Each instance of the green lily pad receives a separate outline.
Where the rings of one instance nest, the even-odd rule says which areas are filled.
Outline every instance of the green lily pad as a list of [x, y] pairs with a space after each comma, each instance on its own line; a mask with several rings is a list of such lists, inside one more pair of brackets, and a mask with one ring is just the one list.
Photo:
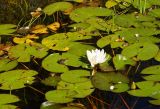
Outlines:
[[123, 55], [129, 58], [136, 56], [137, 56], [138, 59], [143, 60], [148, 60], [154, 57], [155, 57], [158, 52], [159, 49], [157, 45], [150, 43], [137, 43], [133, 44], [127, 47], [122, 50], [122, 55]]
[[150, 103], [154, 105], [160, 105], [160, 99], [156, 99], [158, 100], [149, 100], [149, 104]]
[[46, 78], [40, 82], [42, 82], [42, 83], [48, 86], [57, 86], [58, 82], [62, 79], [58, 76], [51, 76], [47, 78]]
[[155, 57], [155, 60], [160, 62], [160, 49]]
[[[110, 73], [97, 72], [96, 73], [93, 77], [92, 80], [92, 82], [94, 86], [95, 87], [101, 90], [111, 91], [110, 90], [110, 86], [121, 83], [121, 84], [124, 83], [128, 83], [129, 82], [128, 78], [120, 73], [108, 72]], [[118, 91], [118, 88], [117, 89]]]
[[17, 106], [8, 104], [4, 105], [0, 105], [0, 109], [17, 109]]
[[5, 104], [16, 102], [20, 101], [19, 100], [19, 98], [17, 96], [9, 94], [0, 94], [0, 105]]
[[80, 57], [76, 55], [72, 54], [71, 54], [67, 52], [68, 53], [63, 53], [62, 56], [62, 60], [64, 60], [64, 64], [68, 66], [79, 67], [83, 65], [84, 64], [86, 64], [84, 62], [80, 61]]
[[155, 83], [152, 81], [143, 81], [141, 82], [137, 82], [136, 84], [139, 88], [140, 89], [132, 90], [128, 91], [129, 94], [134, 96], [145, 97], [154, 97], [154, 96], [158, 91], [159, 93], [160, 88], [160, 84], [159, 83]]
[[146, 68], [142, 70], [141, 74], [149, 74], [160, 75], [160, 65], [153, 65], [155, 66], [151, 66]]
[[74, 100], [71, 96], [70, 98], [69, 91], [70, 90], [54, 90], [52, 91], [48, 91], [45, 95], [46, 99], [51, 102], [56, 103], [66, 103], [70, 102]]
[[114, 89], [110, 91], [117, 93], [125, 92], [125, 91], [129, 90], [129, 85], [125, 83], [119, 83], [114, 85]]
[[148, 15], [156, 17], [160, 17], [160, 13], [159, 15], [160, 11], [160, 9], [158, 8], [156, 9], [154, 9], [149, 12]]
[[57, 53], [53, 54], [51, 54], [45, 58], [42, 62], [42, 67], [47, 70], [51, 72], [58, 73], [62, 73], [68, 70], [68, 67], [64, 65], [59, 63], [59, 62], [61, 59], [61, 55], [60, 55]]
[[117, 70], [121, 70], [124, 69], [126, 65], [135, 65], [136, 64], [135, 61], [134, 61], [131, 59], [124, 56], [120, 54], [117, 54], [114, 58], [113, 56], [113, 61], [114, 65]]
[[44, 13], [50, 15], [54, 14], [56, 11], [64, 11], [68, 9], [72, 9], [73, 7], [73, 5], [71, 3], [67, 2], [55, 2], [57, 3], [53, 3], [46, 6], [43, 10]]
[[35, 78], [33, 76], [37, 75], [38, 73], [36, 71], [30, 70], [14, 70], [10, 71], [4, 72], [0, 74], [0, 82], [1, 86], [0, 89], [6, 90], [10, 90], [19, 89], [25, 87], [25, 84], [31, 84], [33, 83]]
[[87, 81], [78, 83], [70, 83], [63, 81], [59, 82], [58, 86], [57, 87], [58, 90], [68, 90], [70, 95], [71, 96], [75, 98], [83, 98], [91, 94], [94, 90], [93, 86], [90, 80]]
[[16, 60], [4, 59], [6, 58], [0, 60], [0, 73], [2, 71], [6, 71], [10, 70], [14, 68], [18, 65], [18, 62]]
[[17, 30], [15, 29], [13, 29], [17, 26], [13, 24], [1, 24], [0, 27], [0, 35], [13, 35], [11, 34]]
[[71, 12], [70, 17], [73, 21], [78, 22], [80, 22], [86, 20], [88, 18], [96, 16], [111, 16], [113, 12], [113, 11], [106, 8], [94, 7], [81, 7], [83, 8], [78, 8]]
[[74, 41], [80, 40], [89, 39], [92, 37], [90, 36], [85, 36], [77, 32], [70, 32], [66, 33], [58, 33], [47, 37], [42, 40], [42, 44], [53, 50], [66, 51], [67, 51], [72, 48], [70, 47], [73, 46], [77, 43]]
[[33, 56], [37, 58], [42, 58], [48, 54], [48, 49], [44, 47], [41, 45], [36, 45], [32, 46], [25, 44], [18, 44], [20, 45], [13, 46], [9, 51], [9, 56], [10, 58], [14, 58], [17, 59], [18, 62], [28, 62], [30, 61], [30, 57]]
[[86, 78], [90, 76], [90, 72], [85, 70], [69, 70], [71, 71], [67, 71], [61, 75], [61, 79], [66, 82], [72, 83], [76, 83], [88, 81], [90, 79]]
[[151, 93], [151, 92], [147, 90], [132, 90], [128, 91], [129, 94], [134, 96], [143, 97], [147, 97], [152, 94]]

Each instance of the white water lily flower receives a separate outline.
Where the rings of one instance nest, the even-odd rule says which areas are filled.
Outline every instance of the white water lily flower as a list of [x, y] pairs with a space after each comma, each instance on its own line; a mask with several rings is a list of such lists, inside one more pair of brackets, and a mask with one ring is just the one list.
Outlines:
[[107, 59], [106, 58], [106, 54], [103, 49], [101, 50], [97, 49], [95, 50], [90, 50], [92, 51], [87, 50], [87, 57], [89, 61], [90, 62], [92, 67], [93, 67], [98, 64], [100, 63], [104, 63]]

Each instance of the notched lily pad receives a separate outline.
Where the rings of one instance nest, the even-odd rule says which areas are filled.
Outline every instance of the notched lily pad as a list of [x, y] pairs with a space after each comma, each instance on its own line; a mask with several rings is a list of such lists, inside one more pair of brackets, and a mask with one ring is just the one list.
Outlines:
[[74, 100], [69, 94], [69, 90], [53, 90], [55, 91], [50, 91], [45, 94], [46, 99], [51, 102], [56, 103], [66, 103], [70, 102]]
[[10, 70], [14, 68], [18, 65], [18, 62], [15, 60], [5, 59], [1, 59], [0, 62], [0, 73], [2, 71], [6, 71]]
[[127, 47], [122, 50], [122, 55], [123, 55], [129, 58], [136, 56], [137, 56], [138, 59], [143, 60], [148, 60], [154, 57], [155, 57], [159, 50], [158, 46], [154, 44], [150, 43], [137, 43], [133, 44]]
[[71, 70], [69, 71], [68, 71], [62, 74], [61, 77], [62, 80], [70, 83], [77, 83], [84, 82], [90, 80], [86, 77], [90, 76], [90, 72], [85, 70]]
[[36, 71], [32, 70], [14, 70], [10, 71], [4, 72], [0, 74], [0, 82], [1, 86], [0, 89], [6, 90], [10, 90], [19, 89], [25, 87], [25, 84], [31, 84], [33, 83], [35, 78], [33, 76], [37, 75], [38, 73]]
[[18, 62], [28, 62], [30, 61], [30, 57], [33, 56], [37, 58], [42, 58], [48, 54], [48, 49], [41, 45], [33, 45], [33, 46], [25, 44], [18, 44], [20, 45], [13, 46], [9, 51], [9, 57], [12, 58], [17, 59]]
[[62, 73], [68, 70], [68, 67], [64, 65], [59, 62], [61, 59], [61, 55], [60, 55], [57, 53], [53, 54], [52, 54], [46, 57], [42, 62], [42, 67], [47, 70], [55, 73]]
[[1, 24], [0, 27], [0, 35], [13, 35], [11, 34], [17, 30], [15, 29], [13, 29], [17, 26], [13, 24]]
[[71, 12], [70, 17], [73, 21], [78, 22], [80, 22], [86, 20], [88, 18], [96, 16], [111, 16], [113, 11], [106, 8], [94, 7], [83, 7], [81, 8], [75, 9], [75, 10]]
[[131, 59], [124, 56], [120, 54], [117, 54], [114, 58], [113, 56], [113, 61], [114, 65], [117, 70], [123, 70], [121, 69], [125, 68], [126, 65], [135, 65], [135, 61], [134, 61]]
[[[112, 72], [108, 73], [98, 72], [97, 71], [94, 77], [93, 75], [92, 82], [94, 86], [95, 87], [101, 90], [111, 91], [110, 90], [110, 86], [113, 86], [117, 84], [123, 84], [123, 83], [127, 84], [129, 82], [128, 78], [120, 73], [116, 73]], [[117, 85], [117, 93], [118, 91], [119, 90], [120, 92], [120, 89], [118, 89], [118, 87]], [[127, 86], [125, 90], [129, 89], [127, 88]], [[123, 90], [124, 92], [124, 89]]]
[[57, 88], [59, 90], [68, 90], [70, 95], [71, 96], [75, 98], [83, 98], [91, 94], [94, 90], [93, 86], [90, 80], [87, 81], [79, 83], [70, 83], [63, 81], [59, 82]]
[[71, 3], [67, 2], [55, 2], [57, 3], [53, 3], [48, 5], [43, 9], [44, 13], [49, 14], [47, 15], [52, 15], [53, 14], [57, 11], [64, 11], [70, 9], [74, 8], [73, 7], [73, 5]]

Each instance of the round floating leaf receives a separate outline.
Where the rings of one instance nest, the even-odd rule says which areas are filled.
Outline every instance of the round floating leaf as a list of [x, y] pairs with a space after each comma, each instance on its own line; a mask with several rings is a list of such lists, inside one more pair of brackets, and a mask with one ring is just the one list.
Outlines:
[[155, 60], [160, 62], [160, 49], [155, 57]]
[[160, 13], [159, 15], [160, 11], [160, 9], [159, 8], [151, 10], [148, 14], [149, 15], [156, 17], [160, 17]]
[[21, 88], [25, 87], [25, 84], [31, 84], [33, 83], [35, 78], [33, 76], [37, 75], [38, 73], [36, 71], [30, 70], [11, 70], [13, 71], [8, 71], [0, 74], [0, 82], [1, 86], [0, 89], [7, 90], [12, 90]]
[[48, 86], [57, 86], [58, 82], [61, 80], [59, 76], [54, 76], [52, 77], [53, 76], [46, 78], [40, 82], [42, 82], [42, 83]]
[[145, 97], [154, 97], [154, 96], [158, 91], [159, 93], [160, 88], [160, 84], [158, 83], [156, 83], [152, 81], [145, 81], [141, 82], [137, 82], [136, 85], [137, 85], [139, 89], [135, 90], [132, 90], [128, 91], [128, 93], [134, 96]]
[[12, 69], [16, 67], [18, 63], [16, 60], [5, 59], [1, 59], [0, 62], [0, 72], [3, 71], [7, 71]]
[[114, 58], [113, 56], [113, 61], [114, 65], [117, 70], [121, 70], [126, 67], [124, 66], [129, 64], [130, 65], [135, 65], [135, 61], [134, 61], [131, 59], [121, 55], [122, 54], [117, 54]]
[[69, 92], [72, 97], [79, 98], [83, 98], [89, 95], [94, 91], [93, 86], [90, 80], [87, 81], [79, 83], [70, 83], [62, 81], [60, 82], [59, 83], [57, 87], [57, 89], [61, 90], [64, 89], [62, 90], [66, 89], [64, 90], [69, 90]]
[[159, 49], [157, 45], [150, 43], [136, 43], [134, 44], [133, 44], [123, 49], [122, 54], [123, 55], [129, 58], [136, 56], [137, 56], [138, 59], [143, 60], [148, 60], [154, 57], [155, 57], [158, 52]]
[[49, 50], [41, 45], [36, 45], [32, 46], [25, 44], [18, 44], [20, 45], [13, 46], [9, 51], [9, 56], [10, 58], [14, 58], [17, 59], [18, 62], [29, 62], [30, 60], [30, 56], [34, 56], [38, 58], [42, 58], [48, 54], [47, 50]]
[[50, 91], [45, 94], [46, 99], [51, 102], [58, 103], [66, 103], [70, 102], [74, 100], [71, 96], [70, 98], [69, 91], [67, 90], [53, 90], [55, 91]]
[[68, 53], [63, 53], [62, 56], [62, 60], [64, 60], [64, 64], [68, 66], [79, 67], [83, 65], [84, 64], [81, 60], [80, 62], [80, 57], [76, 55]]
[[42, 62], [42, 67], [47, 70], [51, 72], [57, 73], [61, 73], [67, 71], [68, 70], [67, 66], [66, 66], [62, 64], [58, 63], [60, 61], [61, 57], [62, 56], [57, 53], [53, 54], [52, 54], [46, 57]]
[[118, 4], [117, 2], [112, 0], [108, 0], [105, 5], [108, 9], [109, 8], [113, 7]]
[[0, 105], [0, 109], [17, 109], [17, 106], [12, 105], [8, 104], [6, 105]]
[[43, 9], [44, 13], [49, 14], [47, 15], [52, 15], [53, 14], [57, 11], [64, 11], [70, 9], [74, 8], [73, 7], [73, 5], [71, 3], [67, 2], [55, 2], [57, 3], [53, 3], [48, 5]]
[[113, 88], [112, 92], [119, 93], [124, 92], [128, 90], [129, 90], [129, 85], [125, 83], [119, 83], [114, 85], [114, 90]]
[[102, 48], [110, 44], [111, 42], [111, 37], [110, 36], [107, 36], [103, 37], [97, 41], [97, 46], [101, 48]]
[[16, 102], [20, 101], [19, 100], [19, 98], [17, 96], [9, 94], [0, 94], [0, 105], [5, 104]]
[[151, 66], [146, 68], [142, 70], [141, 74], [151, 74], [160, 75], [160, 65], [153, 65], [155, 66]]
[[152, 94], [151, 93], [151, 92], [147, 90], [132, 90], [128, 91], [129, 94], [134, 96], [143, 97], [147, 97]]
[[[129, 82], [128, 78], [120, 73], [116, 73], [112, 72], [108, 73], [96, 72], [97, 73], [93, 76], [92, 81], [92, 82], [94, 86], [95, 87], [101, 90], [111, 91], [110, 90], [110, 86], [121, 83], [128, 83]], [[118, 88], [117, 89], [118, 91]]]
[[85, 36], [77, 32], [70, 32], [66, 33], [60, 33], [52, 35], [47, 37], [42, 40], [42, 44], [46, 46], [51, 49], [55, 50], [64, 51], [68, 51], [71, 47], [72, 46], [73, 46], [77, 43], [74, 41], [79, 40], [88, 39], [92, 37], [90, 36]]
[[86, 20], [88, 18], [96, 16], [111, 16], [113, 12], [113, 11], [106, 8], [94, 7], [84, 7], [76, 9], [75, 10], [71, 12], [70, 17], [73, 21], [78, 22], [80, 22]]
[[72, 70], [68, 71], [64, 73], [61, 75], [61, 79], [66, 82], [72, 83], [76, 83], [88, 81], [89, 79], [86, 77], [90, 76], [90, 72], [85, 70]]
[[13, 35], [11, 33], [15, 32], [16, 30], [17, 29], [12, 29], [16, 27], [16, 25], [10, 24], [1, 24], [0, 27], [0, 35]]
[[160, 75], [151, 75], [147, 76], [143, 76], [144, 79], [150, 81], [160, 81]]
[[69, 51], [68, 52], [68, 53], [73, 54], [79, 56], [85, 56], [86, 55], [86, 51], [89, 50], [95, 49], [95, 47], [90, 45], [83, 44], [79, 43], [75, 43], [77, 44], [74, 44], [71, 46]]
[[156, 99], [158, 100], [149, 100], [149, 104], [150, 103], [154, 105], [160, 105], [160, 99]]

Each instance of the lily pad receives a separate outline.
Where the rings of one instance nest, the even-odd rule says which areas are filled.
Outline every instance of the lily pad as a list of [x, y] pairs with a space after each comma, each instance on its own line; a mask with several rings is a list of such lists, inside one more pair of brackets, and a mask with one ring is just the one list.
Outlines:
[[156, 99], [158, 100], [149, 100], [149, 103], [156, 105], [160, 105], [160, 99]]
[[149, 74], [160, 75], [160, 65], [153, 65], [155, 66], [151, 66], [146, 68], [142, 70], [141, 74]]
[[70, 94], [70, 96], [74, 97], [75, 98], [83, 98], [91, 94], [94, 90], [93, 86], [90, 80], [87, 81], [78, 83], [70, 83], [62, 81], [60, 82], [59, 83], [57, 87], [58, 90], [68, 90]]
[[0, 73], [2, 71], [6, 71], [10, 70], [14, 68], [18, 65], [18, 62], [16, 60], [4, 59], [6, 58], [0, 60]]
[[20, 101], [19, 100], [19, 98], [17, 96], [9, 94], [0, 94], [0, 105], [5, 104], [16, 102]]
[[53, 54], [51, 54], [45, 58], [42, 62], [42, 67], [47, 70], [51, 72], [58, 73], [64, 73], [62, 72], [68, 71], [68, 67], [64, 65], [59, 63], [62, 58], [61, 55], [60, 55], [57, 53]]
[[[92, 81], [92, 82], [94, 86], [95, 87], [101, 90], [110, 91], [110, 86], [121, 83], [121, 84], [124, 83], [128, 83], [129, 82], [128, 78], [120, 73], [108, 72], [110, 73], [96, 72], [95, 76], [93, 76]], [[118, 91], [118, 88], [117, 89]]]
[[58, 76], [52, 76], [54, 77], [51, 76], [47, 78], [46, 78], [40, 82], [42, 82], [42, 83], [48, 86], [57, 86], [58, 82], [62, 79]]
[[9, 51], [9, 57], [12, 58], [17, 59], [18, 62], [28, 62], [30, 61], [30, 57], [33, 56], [37, 58], [42, 58], [48, 54], [48, 49], [41, 45], [36, 45], [32, 46], [25, 44], [18, 44], [20, 45], [13, 46]]
[[38, 74], [36, 71], [30, 70], [14, 70], [10, 71], [4, 72], [0, 74], [0, 82], [1, 86], [0, 89], [7, 90], [11, 90], [23, 88], [25, 87], [25, 84], [31, 84], [33, 83], [35, 78], [32, 76], [34, 76]]
[[127, 47], [122, 50], [122, 55], [123, 55], [129, 58], [136, 56], [137, 56], [138, 59], [143, 60], [148, 60], [154, 57], [155, 57], [158, 52], [159, 49], [157, 45], [150, 43], [137, 43], [133, 44]]
[[44, 13], [49, 14], [47, 15], [52, 15], [53, 14], [57, 11], [64, 11], [70, 9], [74, 8], [73, 7], [73, 5], [71, 3], [67, 2], [55, 2], [57, 3], [53, 3], [48, 5], [43, 9]]
[[69, 91], [70, 90], [54, 90], [52, 91], [48, 91], [45, 95], [46, 99], [51, 102], [56, 103], [66, 103], [70, 102], [74, 100], [71, 96], [70, 98]]
[[76, 83], [85, 82], [89, 80], [90, 79], [86, 78], [90, 76], [90, 72], [85, 70], [71, 70], [69, 71], [68, 71], [64, 73], [61, 75], [61, 79], [66, 82], [72, 83]]
[[120, 54], [117, 54], [114, 58], [113, 56], [113, 61], [114, 65], [117, 70], [123, 70], [121, 69], [125, 68], [126, 65], [135, 65], [136, 64], [135, 61], [134, 61], [131, 59], [124, 56]]
[[53, 50], [66, 51], [68, 51], [71, 47], [72, 46], [73, 46], [77, 43], [74, 41], [80, 40], [89, 39], [92, 37], [90, 36], [85, 36], [77, 32], [70, 32], [66, 33], [60, 33], [52, 35], [47, 37], [42, 40], [42, 44]]
[[111, 16], [113, 12], [113, 11], [106, 8], [94, 7], [84, 7], [76, 9], [75, 10], [71, 12], [70, 17], [73, 21], [78, 22], [80, 22], [86, 20], [88, 18], [96, 16]]
[[0, 27], [0, 35], [13, 35], [11, 34], [17, 30], [15, 29], [13, 29], [17, 26], [13, 24], [1, 24]]

